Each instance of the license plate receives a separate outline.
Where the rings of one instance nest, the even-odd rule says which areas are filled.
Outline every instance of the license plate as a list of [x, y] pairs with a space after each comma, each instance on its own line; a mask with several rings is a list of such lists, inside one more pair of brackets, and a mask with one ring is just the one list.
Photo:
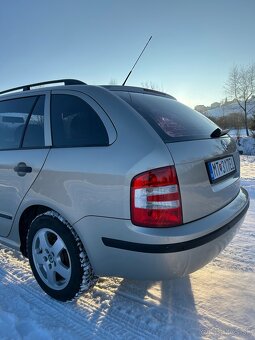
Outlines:
[[209, 175], [210, 181], [213, 182], [217, 181], [226, 177], [230, 175], [236, 171], [236, 169], [234, 161], [233, 156], [229, 156], [224, 158], [209, 162], [207, 162], [207, 167]]

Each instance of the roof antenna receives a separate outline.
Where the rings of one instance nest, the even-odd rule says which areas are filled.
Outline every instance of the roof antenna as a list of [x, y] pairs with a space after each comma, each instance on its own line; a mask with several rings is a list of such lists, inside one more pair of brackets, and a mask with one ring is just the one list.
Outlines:
[[126, 83], [133, 70], [136, 65], [138, 61], [142, 55], [147, 46], [152, 38], [152, 36], [150, 36], [150, 37], [142, 51], [136, 61], [131, 70], [128, 74], [125, 80], [122, 85], [123, 86], [125, 86]]

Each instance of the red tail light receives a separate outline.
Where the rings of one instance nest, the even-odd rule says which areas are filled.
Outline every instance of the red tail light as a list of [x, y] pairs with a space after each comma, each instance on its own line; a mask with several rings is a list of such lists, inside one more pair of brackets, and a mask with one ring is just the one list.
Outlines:
[[181, 198], [180, 196], [178, 180], [174, 166], [168, 166], [170, 167], [159, 168], [142, 173], [133, 178], [131, 185], [131, 219], [133, 224], [146, 227], [165, 227], [176, 226], [182, 224], [182, 217]]

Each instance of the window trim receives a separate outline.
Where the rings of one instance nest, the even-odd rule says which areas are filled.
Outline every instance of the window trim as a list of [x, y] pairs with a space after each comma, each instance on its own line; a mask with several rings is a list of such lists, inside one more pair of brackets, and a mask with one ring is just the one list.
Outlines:
[[52, 146], [52, 142], [51, 125], [51, 118], [50, 114], [51, 110], [51, 91], [48, 91], [45, 96], [44, 113], [44, 133], [45, 143], [45, 147], [50, 147]]
[[[94, 145], [64, 146], [54, 146], [53, 143], [52, 133], [53, 135], [51, 118], [50, 121], [50, 127], [49, 131], [51, 131], [51, 147], [56, 149], [63, 148], [78, 148], [87, 147], [85, 148], [92, 147], [107, 147], [114, 143], [117, 138], [117, 134], [115, 128], [112, 123], [110, 119], [106, 113], [92, 97], [82, 92], [81, 92], [74, 90], [66, 90], [62, 89], [64, 90], [52, 90], [51, 93], [50, 106], [51, 104], [53, 94], [54, 95], [69, 95], [77, 97], [81, 99], [87, 103], [95, 112], [98, 115], [102, 122], [105, 127], [107, 134], [108, 134], [109, 144], [105, 145]], [[51, 109], [50, 111], [50, 116], [51, 114]]]

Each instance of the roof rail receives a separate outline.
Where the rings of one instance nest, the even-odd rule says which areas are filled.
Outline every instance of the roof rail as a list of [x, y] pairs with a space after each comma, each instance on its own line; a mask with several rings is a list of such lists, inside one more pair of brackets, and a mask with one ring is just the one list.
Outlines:
[[14, 91], [19, 90], [28, 91], [32, 87], [43, 85], [59, 83], [63, 83], [66, 85], [85, 85], [87, 84], [79, 80], [73, 79], [58, 79], [60, 80], [55, 80], [42, 82], [25, 85], [19, 87], [13, 88], [0, 92], [0, 95], [3, 94]]

